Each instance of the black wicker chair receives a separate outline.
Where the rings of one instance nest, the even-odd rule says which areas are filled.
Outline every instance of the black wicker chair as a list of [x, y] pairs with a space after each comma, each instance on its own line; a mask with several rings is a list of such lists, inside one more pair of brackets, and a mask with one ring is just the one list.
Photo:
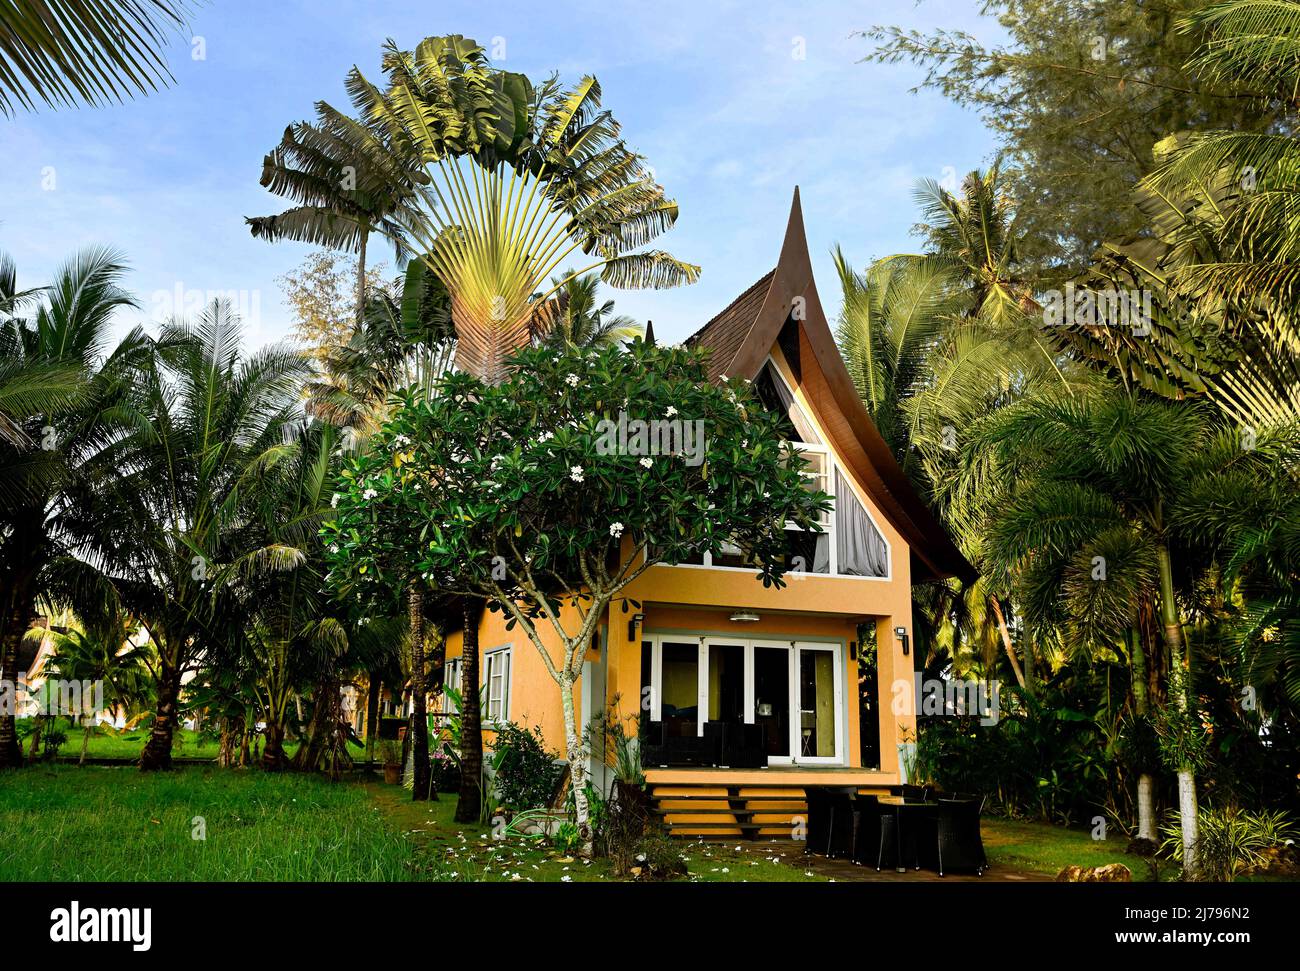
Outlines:
[[829, 796], [830, 816], [827, 856], [833, 858], [852, 857], [854, 836], [858, 823], [858, 813], [854, 793], [847, 791], [833, 791]]
[[981, 803], [973, 799], [946, 799], [940, 801], [936, 822], [937, 826], [936, 843], [938, 872], [941, 877], [947, 873], [962, 870], [972, 870], [981, 877], [988, 865], [980, 831], [980, 819]]
[[879, 803], [878, 797], [874, 795], [857, 795], [854, 800], [856, 812], [855, 825], [853, 835], [851, 857], [854, 862], [864, 864], [875, 862], [879, 855], [882, 808]]
[[823, 787], [813, 786], [804, 788], [807, 806], [806, 839], [805, 851], [811, 853], [828, 854], [831, 826], [831, 796]]

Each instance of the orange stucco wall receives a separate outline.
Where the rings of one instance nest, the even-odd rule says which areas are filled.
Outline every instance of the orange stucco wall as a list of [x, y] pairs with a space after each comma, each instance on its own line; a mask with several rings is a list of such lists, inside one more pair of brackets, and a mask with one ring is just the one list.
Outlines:
[[[485, 612], [479, 631], [480, 680], [484, 671], [482, 657], [489, 652], [507, 646], [511, 647], [511, 669], [508, 719], [523, 726], [540, 726], [548, 747], [563, 753], [565, 747], [563, 719], [559, 686], [549, 672], [536, 646], [518, 625], [512, 630], [506, 630], [506, 617], [501, 613]], [[547, 622], [538, 625], [539, 634], [557, 668], [561, 662], [561, 649], [558, 636]], [[448, 634], [445, 655], [449, 661], [462, 655], [462, 633], [458, 630]], [[576, 615], [570, 607], [561, 615], [567, 629], [576, 630], [579, 626]], [[580, 686], [575, 688], [575, 698], [580, 726], [585, 716], [581, 709]]]

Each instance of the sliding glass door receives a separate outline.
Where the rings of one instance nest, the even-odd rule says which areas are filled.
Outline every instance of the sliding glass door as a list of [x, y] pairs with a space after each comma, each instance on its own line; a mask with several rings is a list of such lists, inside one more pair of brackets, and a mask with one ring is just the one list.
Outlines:
[[761, 740], [769, 764], [843, 764], [845, 758], [843, 645], [838, 643], [652, 634], [646, 637], [650, 654], [648, 667], [652, 720], [662, 722], [666, 737], [702, 737], [707, 723], [762, 726]]

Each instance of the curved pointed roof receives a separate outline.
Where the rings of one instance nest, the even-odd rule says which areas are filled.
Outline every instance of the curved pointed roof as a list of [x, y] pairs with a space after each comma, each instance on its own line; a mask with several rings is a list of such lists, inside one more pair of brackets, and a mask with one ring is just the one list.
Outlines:
[[798, 324], [798, 347], [809, 352], [804, 360], [791, 363], [802, 373], [800, 384], [832, 437], [837, 450], [849, 463], [879, 509], [908, 543], [913, 555], [913, 580], [956, 576], [971, 581], [977, 575], [936, 517], [916, 493], [865, 409], [846, 368], [823, 311], [815, 284], [803, 221], [799, 191], [796, 186], [785, 237], [777, 265], [686, 341], [687, 345], [710, 350], [708, 370], [711, 381], [726, 376], [755, 379], [779, 339], [793, 337], [786, 324]]

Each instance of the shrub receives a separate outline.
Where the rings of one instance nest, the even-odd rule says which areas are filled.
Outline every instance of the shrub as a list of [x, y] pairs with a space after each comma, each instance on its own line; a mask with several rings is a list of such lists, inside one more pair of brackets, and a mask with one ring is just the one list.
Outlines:
[[977, 792], [990, 798], [989, 810], [1013, 817], [1026, 817], [1054, 823], [1075, 824], [1108, 811], [1119, 788], [1119, 761], [1112, 751], [1104, 725], [1081, 710], [1082, 703], [1067, 695], [1044, 688], [1041, 697], [1031, 697], [1004, 686], [1000, 696], [1003, 708], [996, 724], [982, 724], [975, 716], [937, 716], [920, 718], [917, 746], [919, 773], [946, 791]]
[[452, 755], [444, 750], [432, 752], [430, 759], [431, 763], [431, 780], [436, 792], [450, 792], [459, 791], [460, 785], [460, 771], [458, 763]]
[[[1198, 813], [1197, 860], [1203, 879], [1229, 883], [1239, 874], [1249, 869], [1266, 867], [1269, 862], [1269, 851], [1296, 837], [1296, 829], [1285, 813], [1280, 811], [1246, 812], [1233, 807], [1219, 809], [1202, 808]], [[1181, 863], [1184, 854], [1178, 813], [1173, 813], [1160, 829], [1164, 839], [1160, 848]]]
[[529, 731], [509, 721], [499, 725], [493, 751], [497, 767], [494, 783], [496, 794], [502, 805], [513, 810], [525, 810], [550, 805], [563, 768], [557, 764], [558, 753], [546, 749], [540, 727], [535, 726]]
[[655, 831], [645, 836], [640, 842], [634, 860], [634, 867], [640, 867], [639, 880], [666, 879], [685, 874], [687, 870], [682, 854], [680, 844], [674, 842], [664, 831]]
[[566, 856], [572, 856], [580, 850], [582, 845], [581, 834], [576, 824], [570, 821], [564, 821], [557, 829], [552, 838], [553, 844], [557, 851]]
[[643, 789], [633, 784], [620, 782], [616, 787], [614, 797], [603, 805], [603, 810], [594, 821], [594, 846], [596, 854], [610, 858], [616, 876], [625, 876], [635, 864], [635, 857], [642, 852], [641, 846], [650, 822], [647, 802]]

